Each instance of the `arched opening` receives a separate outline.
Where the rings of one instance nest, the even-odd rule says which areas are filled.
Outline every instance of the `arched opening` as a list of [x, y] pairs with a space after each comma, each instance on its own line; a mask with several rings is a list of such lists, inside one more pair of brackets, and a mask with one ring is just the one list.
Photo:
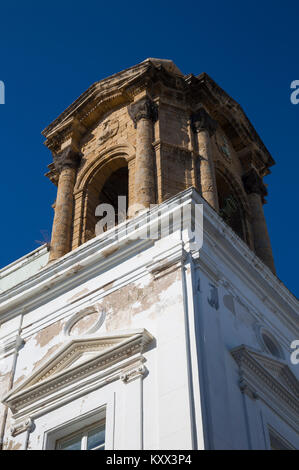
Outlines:
[[[122, 157], [117, 157], [110, 160], [95, 172], [89, 182], [87, 188], [85, 210], [85, 221], [83, 230], [84, 234], [82, 242], [88, 241], [96, 235], [96, 224], [105, 216], [100, 217], [96, 215], [96, 209], [102, 204], [108, 204], [113, 208], [115, 215], [115, 225], [124, 220], [126, 216], [128, 208], [129, 178], [128, 164], [126, 158]], [[119, 206], [118, 196], [123, 196], [121, 205]], [[121, 214], [119, 211], [121, 208]]]
[[217, 172], [216, 177], [217, 189], [219, 205], [219, 212], [221, 216], [224, 220], [232, 229], [236, 234], [246, 242], [244, 222], [244, 211], [236, 192], [229, 181], [219, 172]]
[[[112, 206], [115, 212], [115, 223], [116, 225], [125, 219], [128, 212], [128, 167], [122, 167], [112, 173], [103, 186], [99, 196], [99, 204], [108, 204]], [[124, 208], [120, 205], [118, 200], [119, 196], [125, 197], [124, 203], [125, 201]]]

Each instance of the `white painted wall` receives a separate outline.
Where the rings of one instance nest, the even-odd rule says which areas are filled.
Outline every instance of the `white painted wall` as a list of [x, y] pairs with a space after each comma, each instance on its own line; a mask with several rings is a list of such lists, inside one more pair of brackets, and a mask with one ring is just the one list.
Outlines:
[[[107, 418], [107, 448], [122, 449], [140, 448], [149, 449], [183, 449], [200, 448], [225, 449], [269, 448], [268, 426], [274, 427], [292, 447], [299, 447], [298, 434], [291, 417], [279, 415], [262, 397], [256, 400], [241, 392], [239, 385], [239, 369], [230, 352], [233, 348], [244, 344], [267, 355], [259, 334], [260, 325], [270, 331], [280, 344], [290, 370], [299, 378], [299, 367], [290, 364], [290, 343], [299, 338], [298, 302], [270, 271], [222, 221], [209, 206], [204, 206], [204, 244], [198, 252], [191, 252], [186, 224], [173, 234], [156, 241], [141, 240], [129, 242], [125, 227], [134, 226], [132, 221], [119, 227], [120, 240], [113, 242], [105, 234], [90, 241], [51, 265], [39, 270], [35, 268], [47, 255], [43, 252], [38, 259], [27, 280], [17, 270], [0, 295], [0, 337], [2, 348], [0, 367], [2, 375], [1, 392], [3, 398], [8, 390], [9, 377], [15, 356], [14, 387], [19, 386], [72, 339], [65, 331], [65, 326], [74, 314], [95, 304], [106, 313], [104, 324], [89, 336], [104, 336], [116, 331], [145, 328], [155, 339], [144, 354], [147, 375], [127, 383], [119, 379], [52, 409], [32, 417], [35, 428], [12, 437], [9, 429], [15, 421], [9, 409], [4, 438], [4, 448], [42, 449], [53, 445], [56, 436], [90, 420], [105, 408]], [[204, 202], [194, 190], [189, 190], [172, 199], [179, 204]], [[15, 339], [18, 333], [25, 342], [16, 355]], [[165, 203], [159, 207], [167, 212], [169, 206]], [[26, 262], [26, 258], [20, 263], [20, 271]], [[146, 221], [140, 216], [141, 226]]]

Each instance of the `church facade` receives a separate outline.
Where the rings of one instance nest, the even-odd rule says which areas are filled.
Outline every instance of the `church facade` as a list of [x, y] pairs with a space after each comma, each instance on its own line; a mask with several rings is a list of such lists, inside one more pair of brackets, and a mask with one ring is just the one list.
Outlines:
[[[142, 63], [95, 83], [42, 132], [53, 158], [47, 175], [57, 189], [51, 242], [0, 270], [0, 440], [2, 450], [194, 449], [299, 449], [299, 366], [291, 361], [292, 343], [299, 338], [299, 303], [277, 277], [263, 209], [267, 192], [263, 181], [274, 161], [240, 106], [206, 74], [185, 76], [170, 60], [148, 59]], [[104, 216], [111, 210], [114, 224]]]

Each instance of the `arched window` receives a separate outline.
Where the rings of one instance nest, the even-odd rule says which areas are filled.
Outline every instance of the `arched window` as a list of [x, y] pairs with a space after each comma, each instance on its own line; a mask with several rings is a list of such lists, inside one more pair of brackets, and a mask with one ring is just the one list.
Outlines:
[[[99, 195], [99, 204], [108, 204], [112, 206], [115, 212], [115, 223], [116, 225], [125, 219], [128, 211], [128, 167], [122, 167], [117, 170], [113, 173], [110, 176], [105, 182]], [[121, 207], [118, 200], [119, 196], [125, 197], [125, 206]]]
[[[86, 197], [85, 224], [83, 242], [95, 237], [95, 229], [97, 222], [102, 218], [96, 217], [96, 209], [101, 204], [108, 204], [112, 206], [115, 212], [115, 225], [126, 218], [128, 207], [128, 199], [129, 177], [128, 164], [126, 159], [122, 157], [116, 157], [100, 167], [93, 175], [88, 184]], [[118, 197], [122, 195], [125, 199], [125, 204], [122, 208], [122, 214], [119, 213]]]
[[221, 173], [217, 171], [216, 177], [217, 188], [219, 205], [219, 212], [221, 216], [224, 220], [234, 231], [239, 237], [246, 241], [245, 233], [244, 220], [244, 212], [237, 195], [232, 185], [225, 176]]

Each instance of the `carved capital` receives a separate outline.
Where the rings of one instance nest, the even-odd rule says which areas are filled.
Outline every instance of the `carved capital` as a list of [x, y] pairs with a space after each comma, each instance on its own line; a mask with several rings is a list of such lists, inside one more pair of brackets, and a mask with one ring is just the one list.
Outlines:
[[158, 109], [157, 105], [153, 101], [146, 97], [140, 100], [135, 103], [133, 103], [128, 107], [128, 111], [130, 116], [134, 123], [134, 124], [136, 128], [137, 124], [140, 119], [146, 119], [150, 120], [154, 123], [157, 119], [158, 115]]
[[244, 187], [248, 195], [249, 194], [255, 193], [260, 195], [263, 197], [267, 195], [267, 190], [261, 178], [255, 169], [251, 168], [243, 177], [243, 181]]
[[81, 158], [82, 155], [78, 152], [73, 149], [72, 146], [68, 146], [59, 154], [54, 154], [53, 159], [56, 171], [60, 173], [62, 169], [66, 167], [73, 168], [77, 168], [79, 165]]
[[215, 132], [218, 126], [217, 122], [211, 118], [211, 117], [206, 111], [204, 108], [200, 108], [199, 110], [192, 114], [191, 118], [191, 122], [192, 126], [194, 132], [200, 132], [204, 130], [208, 131], [210, 136], [212, 136]]

